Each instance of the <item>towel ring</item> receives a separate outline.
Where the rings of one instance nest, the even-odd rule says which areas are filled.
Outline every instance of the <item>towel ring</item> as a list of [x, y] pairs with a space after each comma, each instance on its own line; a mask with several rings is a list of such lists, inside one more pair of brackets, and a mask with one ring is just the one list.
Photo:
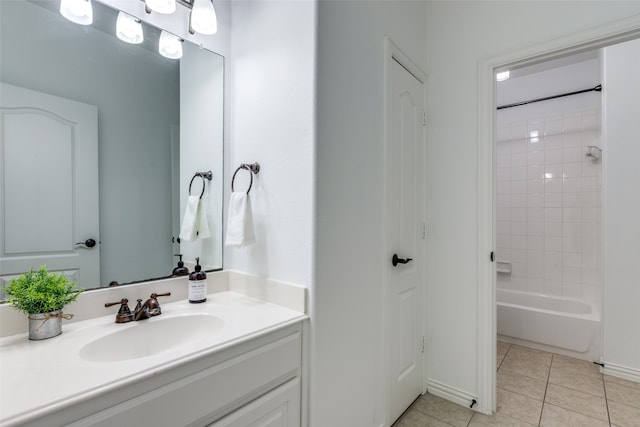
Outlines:
[[202, 190], [199, 198], [202, 199], [205, 190], [206, 184], [206, 183], [205, 179], [210, 181], [211, 179], [212, 181], [212, 174], [211, 170], [206, 172], [196, 172], [192, 178], [189, 185], [189, 195], [191, 195], [191, 189], [193, 182], [196, 177], [200, 177], [202, 180]]
[[250, 172], [250, 178], [251, 178], [249, 186], [246, 192], [249, 195], [253, 182], [253, 175], [258, 173], [260, 170], [260, 166], [257, 162], [252, 164], [241, 164], [236, 170], [233, 175], [232, 179], [231, 188], [234, 193], [234, 186], [235, 178], [238, 172], [242, 169], [246, 170]]

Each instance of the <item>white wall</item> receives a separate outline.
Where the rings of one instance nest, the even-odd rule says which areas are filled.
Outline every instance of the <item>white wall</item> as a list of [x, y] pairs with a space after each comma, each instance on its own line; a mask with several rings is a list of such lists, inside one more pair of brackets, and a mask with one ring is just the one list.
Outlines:
[[320, 0], [318, 16], [318, 100], [316, 161], [317, 177], [315, 251], [315, 280], [312, 303], [313, 348], [311, 406], [313, 426], [379, 426], [384, 422], [385, 410], [384, 392], [387, 385], [384, 381], [382, 305], [383, 291], [382, 270], [389, 254], [382, 245], [385, 226], [383, 221], [384, 75], [384, 36], [388, 35], [419, 67], [426, 68], [426, 3], [411, 1], [327, 1]]
[[638, 261], [640, 257], [640, 228], [637, 221], [640, 216], [640, 194], [637, 190], [637, 185], [640, 181], [640, 169], [637, 162], [640, 157], [640, 133], [637, 122], [637, 114], [640, 109], [640, 99], [632, 94], [640, 94], [640, 55], [640, 40], [606, 48], [604, 58], [605, 89], [604, 93], [606, 150], [603, 154], [604, 168], [604, 230], [605, 270], [604, 345], [603, 361], [606, 367], [619, 370], [621, 374], [635, 375], [636, 380], [640, 380], [640, 341], [637, 336], [640, 323], [640, 265]]
[[640, 2], [542, 2], [532, 1], [510, 2], [459, 2], [435, 1], [427, 3], [428, 13], [427, 30], [429, 87], [428, 114], [431, 118], [430, 139], [430, 221], [431, 237], [428, 241], [428, 282], [431, 294], [431, 303], [428, 308], [431, 324], [429, 350], [431, 380], [445, 384], [452, 388], [473, 394], [477, 392], [477, 332], [475, 324], [477, 318], [478, 254], [477, 164], [478, 160], [478, 68], [480, 60], [525, 48], [640, 13]]
[[[315, 37], [316, 3], [312, 0], [286, 1], [251, 1], [232, 1], [230, 73], [230, 144], [225, 161], [225, 197], [229, 198], [231, 177], [239, 164], [258, 162], [262, 169], [255, 178], [250, 194], [257, 242], [246, 248], [224, 248], [224, 265], [226, 269], [236, 270], [255, 275], [310, 286], [312, 279], [312, 253], [314, 173]], [[236, 183], [236, 191], [248, 187], [248, 171], [240, 171]]]

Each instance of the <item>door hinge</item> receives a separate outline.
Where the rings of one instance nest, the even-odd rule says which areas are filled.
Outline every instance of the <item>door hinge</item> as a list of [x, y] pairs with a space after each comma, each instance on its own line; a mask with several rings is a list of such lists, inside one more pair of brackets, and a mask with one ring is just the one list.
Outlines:
[[426, 223], [422, 223], [422, 239], [424, 239], [426, 238], [427, 230]]
[[423, 121], [422, 125], [425, 126], [427, 125], [427, 118], [426, 111], [423, 111]]
[[494, 262], [495, 258], [495, 255], [493, 251], [490, 254], [490, 261], [493, 262]]
[[423, 335], [422, 340], [422, 344], [421, 353], [425, 354], [425, 338]]

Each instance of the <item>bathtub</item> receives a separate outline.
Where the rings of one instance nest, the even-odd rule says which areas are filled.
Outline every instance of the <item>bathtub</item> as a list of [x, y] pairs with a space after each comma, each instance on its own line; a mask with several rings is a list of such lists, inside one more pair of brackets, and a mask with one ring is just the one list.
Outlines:
[[525, 292], [501, 289], [497, 289], [496, 293], [497, 307], [497, 331], [499, 339], [586, 360], [600, 360], [600, 317], [597, 308], [585, 302], [573, 299], [534, 294]]

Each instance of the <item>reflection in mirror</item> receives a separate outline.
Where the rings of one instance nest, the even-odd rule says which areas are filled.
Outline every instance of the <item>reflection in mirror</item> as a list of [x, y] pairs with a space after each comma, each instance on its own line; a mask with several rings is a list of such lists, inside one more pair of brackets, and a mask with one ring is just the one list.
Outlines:
[[[206, 270], [222, 268], [223, 57], [184, 41], [184, 56], [179, 60], [168, 59], [157, 53], [160, 30], [143, 23], [144, 43], [137, 45], [122, 42], [115, 35], [117, 12], [94, 0], [94, 23], [90, 26], [76, 25], [58, 14], [58, 0], [14, 0], [0, 2], [0, 118], [2, 127], [0, 149], [0, 285], [28, 269], [44, 264], [77, 280], [81, 288], [96, 288], [114, 281], [122, 284], [170, 276], [179, 259], [174, 254], [182, 253], [187, 267], [198, 257]], [[204, 183], [201, 204], [206, 211], [210, 237], [180, 244], [177, 240], [187, 200], [189, 183], [196, 172], [211, 170], [213, 179]], [[193, 183], [192, 194], [202, 192], [203, 181]]]

